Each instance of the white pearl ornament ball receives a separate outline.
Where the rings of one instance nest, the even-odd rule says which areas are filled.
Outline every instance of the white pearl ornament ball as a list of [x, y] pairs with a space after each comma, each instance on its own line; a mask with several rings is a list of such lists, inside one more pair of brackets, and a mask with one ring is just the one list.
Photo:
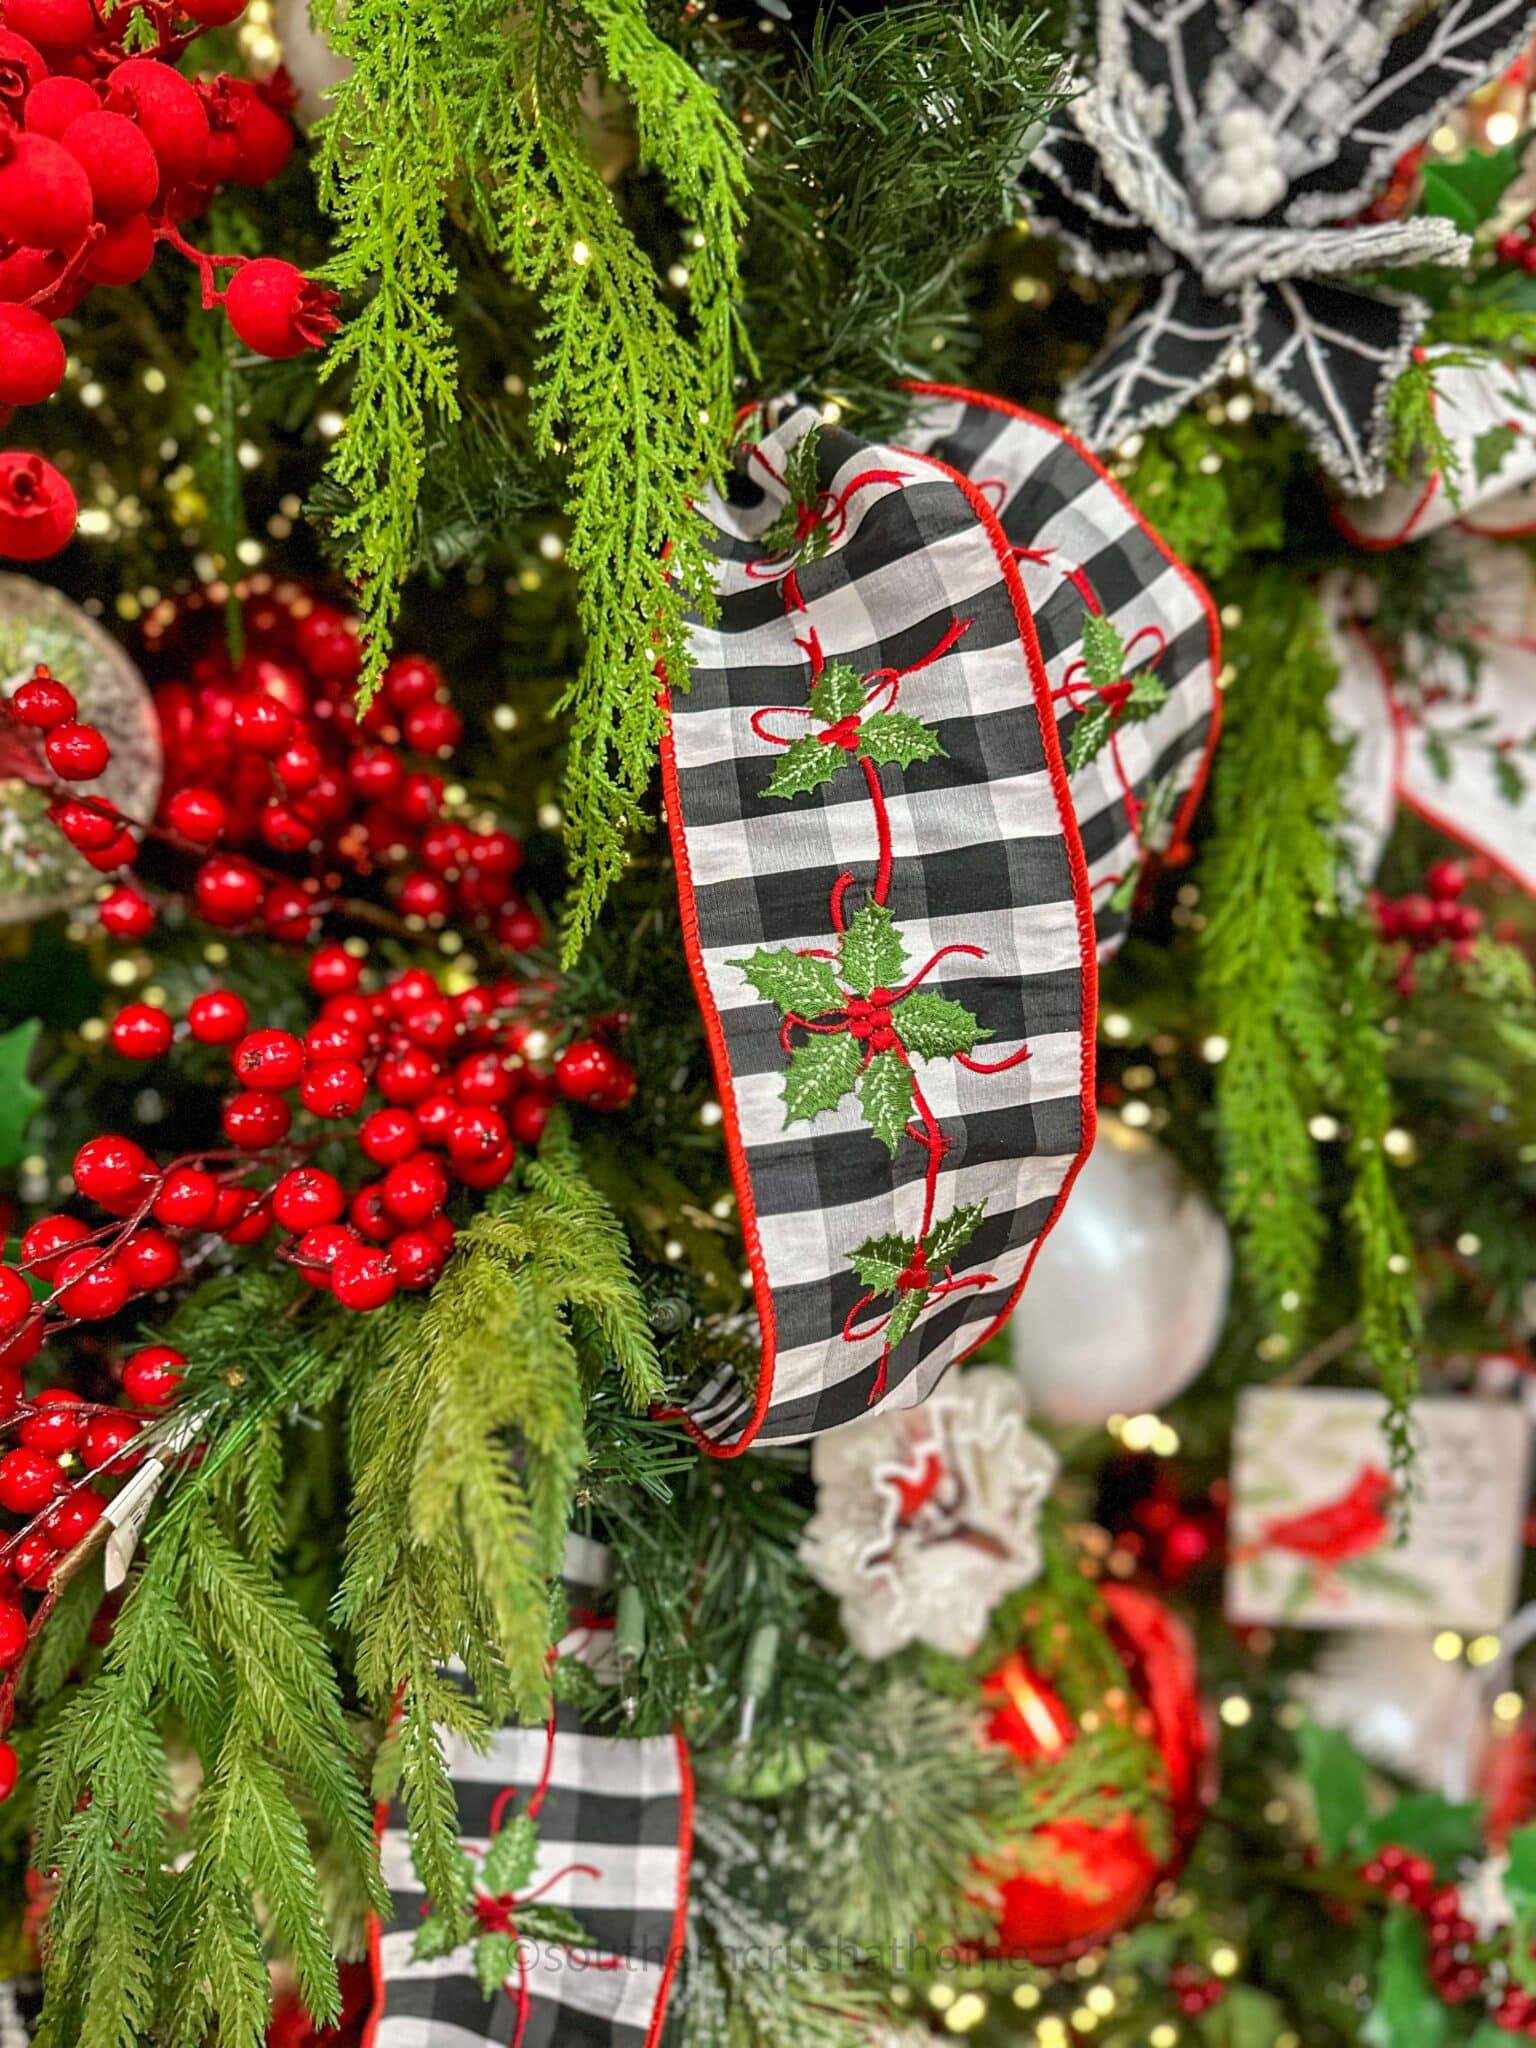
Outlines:
[[1159, 1142], [1112, 1116], [1101, 1115], [1095, 1144], [1049, 1237], [1042, 1246], [1010, 1326], [1014, 1370], [1024, 1385], [1033, 1413], [1057, 1425], [1101, 1425], [1112, 1415], [1158, 1411], [1194, 1380], [1214, 1351], [1226, 1317], [1232, 1262], [1230, 1243], [1223, 1219]]

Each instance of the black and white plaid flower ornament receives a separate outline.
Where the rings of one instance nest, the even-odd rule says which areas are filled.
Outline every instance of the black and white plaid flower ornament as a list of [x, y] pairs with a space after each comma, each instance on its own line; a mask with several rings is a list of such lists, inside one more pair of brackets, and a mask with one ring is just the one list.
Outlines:
[[1446, 218], [1358, 219], [1400, 159], [1520, 50], [1536, 24], [1533, 0], [1450, 0], [1427, 11], [1407, 0], [1099, 0], [1097, 69], [1088, 87], [1055, 116], [1023, 177], [1032, 222], [1061, 241], [1075, 267], [1093, 278], [1146, 277], [1142, 299], [1067, 395], [1066, 419], [1092, 447], [1108, 448], [1135, 431], [1170, 419], [1241, 361], [1275, 407], [1301, 424], [1324, 467], [1352, 492], [1375, 492], [1384, 481], [1388, 395], [1422, 334], [1429, 310], [1418, 298], [1350, 284], [1355, 273], [1467, 258], [1471, 245]]

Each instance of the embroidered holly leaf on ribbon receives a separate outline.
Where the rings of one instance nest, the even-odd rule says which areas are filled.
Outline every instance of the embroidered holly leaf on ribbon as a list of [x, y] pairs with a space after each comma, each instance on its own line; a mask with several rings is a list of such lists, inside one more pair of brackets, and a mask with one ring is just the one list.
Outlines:
[[871, 1292], [878, 1294], [894, 1292], [901, 1275], [908, 1267], [917, 1249], [917, 1240], [892, 1233], [868, 1241], [848, 1257], [860, 1280]]
[[894, 1155], [899, 1146], [913, 1111], [914, 1087], [910, 1069], [896, 1052], [882, 1052], [875, 1055], [864, 1070], [859, 1086], [860, 1105], [866, 1123]]
[[896, 764], [905, 770], [915, 762], [943, 756], [945, 751], [934, 733], [918, 719], [905, 712], [883, 711], [866, 718], [860, 726], [857, 753], [878, 765]]
[[481, 1865], [480, 1878], [483, 1888], [494, 1895], [517, 1892], [526, 1885], [532, 1875], [537, 1857], [538, 1839], [535, 1823], [525, 1812], [507, 1818], [496, 1835], [492, 1837]]
[[942, 1271], [952, 1263], [956, 1255], [973, 1237], [985, 1214], [985, 1203], [977, 1202], [963, 1205], [931, 1228], [924, 1241], [924, 1255], [931, 1270]]
[[867, 700], [868, 688], [862, 676], [846, 663], [835, 661], [826, 665], [812, 686], [808, 701], [808, 708], [813, 716], [829, 725], [861, 712]]
[[914, 1289], [903, 1294], [892, 1313], [884, 1333], [884, 1346], [887, 1351], [894, 1351], [917, 1321], [928, 1301], [929, 1289]]
[[905, 947], [895, 928], [890, 910], [884, 905], [868, 904], [850, 920], [841, 942], [839, 962], [843, 981], [859, 995], [869, 996], [876, 987], [888, 987], [900, 981], [906, 962]]
[[930, 991], [918, 990], [892, 1006], [891, 1021], [905, 1047], [922, 1058], [942, 1058], [971, 1052], [977, 1044], [992, 1035], [962, 1003]]
[[792, 741], [779, 762], [764, 791], [766, 797], [790, 799], [812, 791], [831, 780], [846, 759], [842, 749], [826, 745], [814, 734]]
[[1490, 427], [1475, 438], [1472, 451], [1476, 482], [1482, 484], [1497, 476], [1506, 458], [1520, 438], [1518, 429], [1507, 422], [1499, 422]]
[[474, 1964], [477, 1981], [484, 1997], [491, 1999], [516, 1972], [518, 1959], [518, 1943], [514, 1935], [496, 1931], [484, 1934], [474, 1944]]
[[843, 994], [831, 963], [809, 957], [789, 949], [758, 949], [751, 956], [728, 963], [740, 969], [761, 998], [776, 1005], [782, 1013], [813, 1019], [843, 1006]]
[[1083, 710], [1073, 731], [1068, 758], [1069, 770], [1075, 773], [1089, 763], [1103, 748], [1120, 725], [1140, 723], [1154, 715], [1167, 701], [1168, 689], [1152, 669], [1144, 668], [1128, 680], [1124, 674], [1126, 646], [1117, 628], [1105, 615], [1087, 612], [1083, 625], [1083, 664], [1097, 700]]
[[816, 506], [820, 495], [819, 455], [820, 428], [813, 425], [790, 453], [785, 467], [786, 501], [773, 522], [762, 536], [760, 544], [769, 556], [793, 556], [797, 563], [819, 559], [830, 546], [830, 532], [821, 518], [801, 529], [802, 513]]
[[787, 1124], [810, 1119], [834, 1107], [860, 1082], [861, 1054], [859, 1046], [849, 1034], [840, 1032], [814, 1036], [791, 1052], [785, 1081], [784, 1096]]
[[590, 1935], [573, 1914], [563, 1908], [540, 1903], [518, 1908], [516, 1919], [519, 1934], [526, 1940], [565, 1947], [581, 1947], [589, 1943]]

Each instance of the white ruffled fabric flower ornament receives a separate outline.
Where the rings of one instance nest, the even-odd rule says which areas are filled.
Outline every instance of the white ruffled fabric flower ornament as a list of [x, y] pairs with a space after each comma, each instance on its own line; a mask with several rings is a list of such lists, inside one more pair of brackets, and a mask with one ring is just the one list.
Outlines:
[[955, 1374], [920, 1409], [884, 1411], [818, 1437], [812, 1457], [819, 1504], [800, 1546], [801, 1561], [816, 1580], [841, 1600], [841, 1621], [856, 1651], [876, 1661], [916, 1641], [958, 1657], [974, 1651], [998, 1602], [1039, 1575], [1042, 1561], [1038, 1514], [1056, 1476], [1057, 1460], [1050, 1448], [1027, 1427], [1025, 1396], [1011, 1373], [985, 1366]]
[[1089, 86], [1054, 117], [1023, 178], [1033, 224], [1060, 239], [1075, 267], [1096, 278], [1147, 277], [1142, 299], [1067, 394], [1066, 420], [1092, 447], [1108, 448], [1136, 430], [1171, 418], [1243, 359], [1254, 384], [1303, 427], [1323, 465], [1354, 493], [1379, 490], [1385, 475], [1388, 394], [1422, 334], [1429, 309], [1415, 297], [1345, 283], [1350, 274], [1429, 262], [1464, 262], [1471, 246], [1447, 219], [1431, 216], [1375, 222], [1358, 219], [1402, 157], [1520, 50], [1536, 24], [1533, 0], [1450, 0], [1426, 12], [1412, 0], [1099, 0], [1098, 68]]

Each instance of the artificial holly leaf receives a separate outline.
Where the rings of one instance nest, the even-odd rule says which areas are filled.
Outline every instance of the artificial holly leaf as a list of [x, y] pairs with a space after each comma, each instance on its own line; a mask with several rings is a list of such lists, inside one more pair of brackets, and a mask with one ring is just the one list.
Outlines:
[[41, 1026], [40, 1020], [31, 1019], [0, 1035], [0, 1171], [12, 1168], [27, 1154], [26, 1135], [31, 1119], [43, 1100], [42, 1093], [27, 1079], [27, 1071]]
[[863, 721], [859, 733], [859, 754], [879, 765], [894, 763], [905, 769], [915, 762], [943, 756], [945, 751], [933, 731], [914, 716], [901, 712], [887, 711], [874, 714]]
[[910, 1262], [916, 1247], [916, 1241], [893, 1233], [867, 1241], [848, 1257], [863, 1285], [877, 1294], [894, 1291], [899, 1278]]
[[592, 1938], [574, 1914], [560, 1907], [546, 1904], [532, 1904], [519, 1908], [517, 1916], [518, 1933], [525, 1939], [570, 1948], [587, 1946]]
[[502, 1932], [491, 1932], [480, 1937], [474, 1944], [474, 1963], [476, 1975], [482, 1994], [490, 2000], [516, 1972], [518, 1959], [518, 1941], [513, 1935]]
[[790, 949], [758, 949], [750, 956], [728, 963], [741, 969], [760, 997], [775, 1004], [783, 1013], [814, 1019], [843, 1006], [842, 991], [830, 962], [807, 957]]
[[1361, 2030], [1361, 2038], [1372, 2048], [1439, 2048], [1449, 2034], [1449, 2010], [1429, 1982], [1425, 1958], [1425, 1936], [1418, 1916], [1401, 1906], [1391, 1908], [1384, 1924], [1374, 2008]]
[[1437, 163], [1424, 169], [1418, 212], [1449, 218], [1464, 232], [1472, 233], [1493, 215], [1508, 188], [1519, 174], [1531, 138], [1528, 132], [1505, 147], [1489, 151], [1471, 151], [1454, 163]]
[[844, 763], [846, 757], [841, 749], [823, 744], [818, 736], [808, 735], [791, 743], [781, 759], [764, 791], [766, 797], [791, 799], [814, 790], [830, 780]]
[[870, 904], [857, 913], [849, 923], [840, 946], [840, 968], [844, 983], [860, 995], [867, 996], [877, 987], [888, 987], [900, 981], [905, 968], [905, 948], [894, 926], [891, 912], [884, 905]]
[[1478, 435], [1473, 442], [1473, 461], [1476, 480], [1480, 485], [1497, 476], [1507, 456], [1520, 439], [1519, 431], [1507, 422], [1498, 422]]
[[924, 1058], [951, 1057], [959, 1053], [968, 1053], [991, 1034], [962, 1003], [935, 993], [920, 990], [900, 1000], [892, 1009], [892, 1023], [909, 1050]]
[[976, 1202], [963, 1205], [931, 1228], [924, 1241], [925, 1257], [931, 1270], [942, 1271], [973, 1236], [985, 1213], [985, 1202]]
[[1299, 1731], [1297, 1739], [1304, 1776], [1313, 1796], [1321, 1846], [1326, 1857], [1337, 1861], [1353, 1835], [1367, 1824], [1369, 1808], [1366, 1767], [1343, 1732], [1307, 1722]]
[[900, 1145], [913, 1110], [914, 1086], [910, 1069], [895, 1051], [875, 1054], [864, 1071], [859, 1087], [860, 1104], [866, 1122], [893, 1155]]
[[856, 1042], [845, 1032], [816, 1035], [792, 1051], [785, 1079], [784, 1096], [787, 1124], [810, 1119], [836, 1106], [859, 1081], [862, 1054]]
[[809, 697], [809, 708], [813, 715], [828, 725], [861, 711], [867, 701], [868, 687], [863, 678], [847, 663], [833, 661], [825, 667], [812, 686]]
[[1511, 1832], [1507, 1839], [1506, 1849], [1508, 1860], [1503, 1879], [1505, 1893], [1518, 1913], [1536, 1905], [1536, 1825], [1528, 1825]]
[[482, 1862], [480, 1875], [483, 1888], [494, 1895], [514, 1894], [526, 1886], [533, 1873], [537, 1856], [538, 1840], [536, 1824], [525, 1812], [508, 1817], [490, 1842]]
[[1110, 620], [1101, 613], [1090, 612], [1085, 614], [1083, 625], [1083, 658], [1089, 682], [1097, 693], [1109, 690], [1124, 678], [1125, 646], [1120, 633]]
[[929, 1298], [929, 1289], [914, 1289], [902, 1294], [884, 1332], [884, 1349], [894, 1351], [915, 1324]]
[[1074, 729], [1068, 753], [1068, 769], [1074, 774], [1083, 768], [1100, 752], [1111, 736], [1113, 719], [1110, 706], [1097, 699], [1082, 712]]
[[1284, 2032], [1283, 2010], [1276, 1998], [1252, 1986], [1230, 1984], [1219, 2004], [1200, 2017], [1199, 2036], [1203, 2048], [1271, 2048]]
[[1443, 1876], [1451, 1875], [1462, 1860], [1477, 1853], [1482, 1840], [1480, 1807], [1475, 1803], [1454, 1803], [1433, 1792], [1406, 1794], [1368, 1824], [1361, 1840], [1366, 1852], [1394, 1843], [1429, 1859]]

